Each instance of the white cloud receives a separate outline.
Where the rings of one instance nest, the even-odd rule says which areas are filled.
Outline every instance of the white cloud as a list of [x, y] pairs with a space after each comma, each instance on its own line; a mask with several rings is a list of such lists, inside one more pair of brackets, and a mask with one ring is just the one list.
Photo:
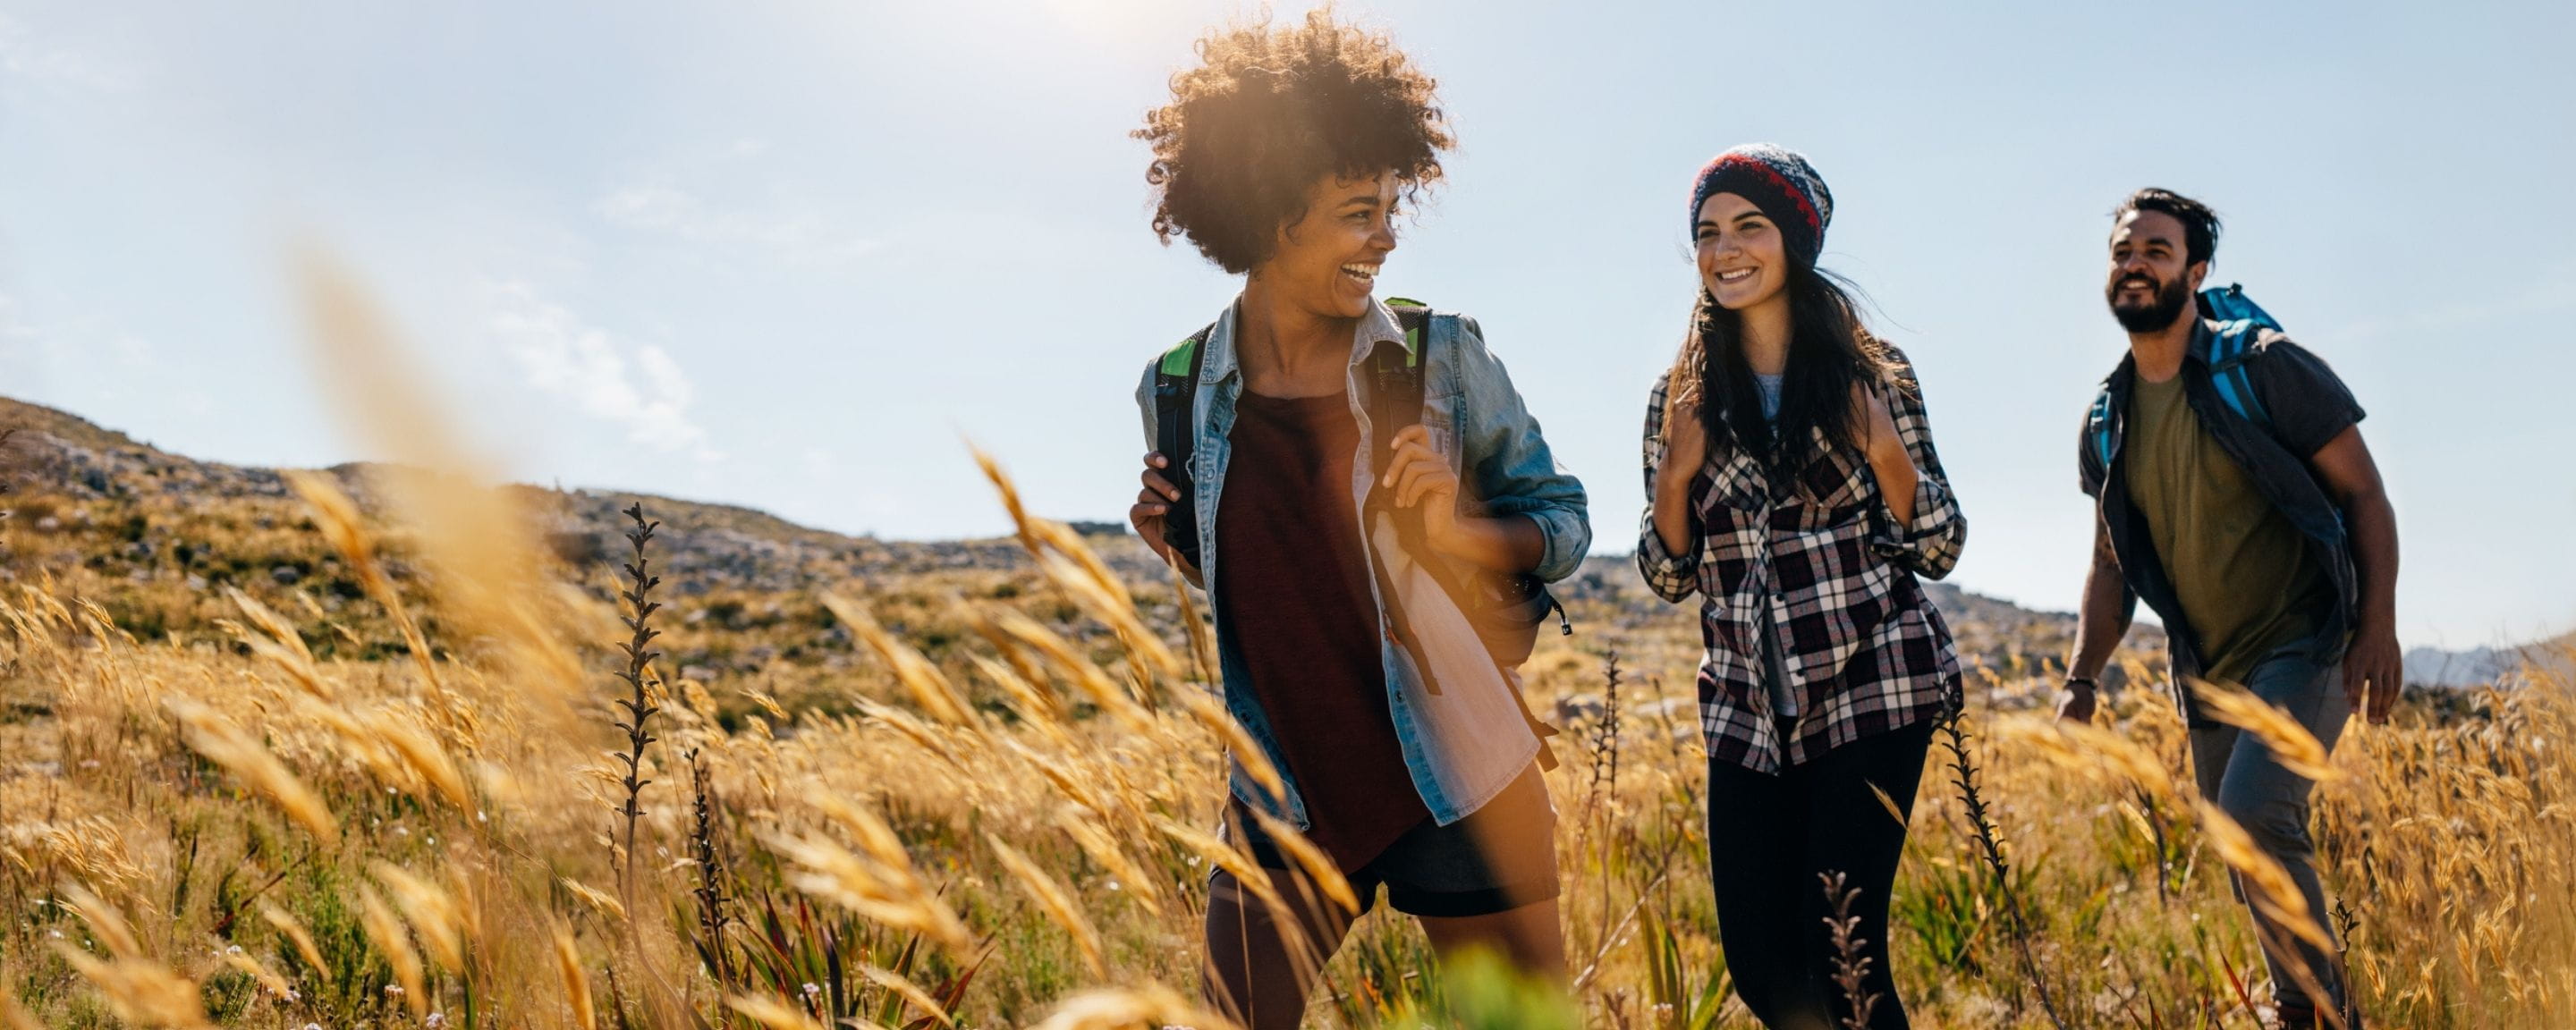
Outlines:
[[112, 361], [122, 373], [148, 373], [160, 371], [163, 364], [157, 348], [147, 340], [111, 324], [92, 319], [41, 324], [28, 320], [25, 306], [14, 296], [0, 293], [0, 357], [55, 368], [103, 359]]
[[[879, 246], [827, 206], [779, 197], [764, 187], [756, 168], [771, 149], [768, 139], [746, 136], [636, 172], [590, 203], [590, 211], [611, 225], [709, 247], [748, 247], [803, 266], [859, 258]], [[736, 198], [756, 188], [769, 203], [743, 203]]]
[[39, 381], [51, 357], [48, 339], [24, 320], [17, 301], [8, 294], [0, 293], [0, 373], [5, 373], [5, 382], [0, 382], [0, 392], [24, 398], [31, 385]]
[[40, 345], [40, 336], [34, 327], [22, 320], [16, 300], [8, 294], [0, 294], [0, 351], [7, 351]]
[[111, 93], [128, 92], [138, 87], [141, 77], [134, 67], [96, 54], [70, 48], [44, 38], [20, 20], [0, 12], [0, 77], [44, 86], [65, 87]]
[[[593, 212], [610, 224], [636, 231], [664, 235], [687, 243], [715, 246], [739, 246], [767, 251], [795, 264], [823, 263], [860, 257], [878, 248], [878, 242], [841, 227], [827, 211], [792, 204], [781, 210], [758, 212], [712, 204], [697, 194], [665, 181], [638, 181], [611, 189], [593, 203]], [[736, 143], [736, 151], [756, 155], [763, 146], [754, 140]]]
[[491, 330], [534, 389], [593, 418], [624, 429], [629, 440], [667, 452], [688, 454], [701, 461], [720, 461], [724, 455], [709, 445], [707, 433], [689, 414], [695, 392], [693, 383], [668, 353], [655, 346], [627, 347], [564, 307], [544, 300], [529, 284], [514, 281], [494, 284]]
[[148, 340], [128, 334], [118, 336], [108, 342], [108, 351], [122, 367], [131, 370], [155, 369], [159, 362], [158, 352]]
[[837, 478], [838, 466], [837, 456], [830, 450], [819, 446], [807, 446], [801, 452], [800, 457], [808, 482], [825, 482]]

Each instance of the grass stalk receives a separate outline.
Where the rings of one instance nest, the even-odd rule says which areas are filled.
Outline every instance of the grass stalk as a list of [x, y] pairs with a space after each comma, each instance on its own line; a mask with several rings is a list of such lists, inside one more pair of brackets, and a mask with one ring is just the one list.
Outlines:
[[617, 812], [623, 817], [623, 840], [619, 862], [621, 899], [630, 912], [639, 911], [634, 894], [641, 793], [653, 781], [642, 778], [641, 769], [648, 746], [658, 739], [650, 734], [647, 721], [659, 711], [646, 685], [651, 664], [660, 654], [648, 648], [659, 632], [650, 626], [650, 617], [662, 606], [649, 598], [650, 591], [659, 584], [659, 577], [650, 575], [648, 546], [659, 523], [647, 521], [639, 502], [624, 511], [634, 525], [624, 533], [633, 550], [633, 560], [623, 567], [630, 581], [621, 595], [629, 610], [620, 616], [630, 631], [630, 638], [620, 644], [626, 664], [615, 674], [630, 690], [630, 696], [613, 700], [627, 713], [613, 725], [627, 734], [628, 749], [613, 756], [625, 765], [623, 806]]
[[1964, 703], [1953, 700], [1935, 726], [1950, 757], [1951, 774], [1969, 822], [1976, 851], [1992, 876], [1994, 889], [2025, 978], [2033, 990], [2046, 1017], [2057, 1030], [2068, 1030], [2068, 1023], [2059, 1012], [2045, 976], [2036, 960], [2031, 930], [2011, 878], [2009, 864], [1987, 802], [1979, 785], [1978, 771], [1968, 745], [1969, 736], [1964, 727]]
[[1843, 1030], [1867, 1030], [1880, 996], [1865, 985], [1874, 959], [1865, 954], [1867, 939], [1856, 936], [1861, 917], [1851, 914], [1851, 907], [1860, 895], [1860, 888], [1847, 886], [1847, 875], [1839, 870], [1819, 875], [1832, 914], [1824, 920], [1835, 952], [1833, 981], [1846, 1002], [1847, 1010], [1840, 1020]]

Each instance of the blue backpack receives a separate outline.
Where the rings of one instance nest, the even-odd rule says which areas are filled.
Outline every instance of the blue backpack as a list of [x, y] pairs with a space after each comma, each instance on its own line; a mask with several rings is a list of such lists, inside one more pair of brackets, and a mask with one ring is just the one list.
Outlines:
[[[2259, 352], [2253, 348], [2263, 330], [2285, 331], [2279, 322], [2244, 294], [2240, 283], [2204, 289], [2195, 300], [2199, 317], [2212, 322], [2213, 337], [2207, 359], [2215, 389], [2230, 412], [2269, 431], [2272, 422], [2251, 381], [2247, 365]], [[2088, 448], [2107, 471], [2117, 446], [2111, 428], [2112, 398], [2107, 383], [2094, 401], [2088, 416], [2086, 438]]]

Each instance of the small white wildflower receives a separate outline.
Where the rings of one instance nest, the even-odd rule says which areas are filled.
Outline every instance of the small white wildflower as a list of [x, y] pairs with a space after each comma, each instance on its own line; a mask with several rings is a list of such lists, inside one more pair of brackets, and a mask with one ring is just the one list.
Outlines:
[[384, 992], [388, 995], [397, 996], [404, 994], [403, 988], [397, 984], [387, 984], [384, 988]]
[[237, 945], [226, 947], [224, 954], [230, 955], [240, 955], [244, 953], [242, 948]]
[[426, 1018], [425, 1025], [433, 1030], [437, 1030], [445, 1025], [445, 1018], [442, 1011], [433, 1011]]
[[401, 837], [407, 837], [409, 833], [408, 829], [400, 826], [396, 826], [393, 831], [396, 836]]
[[807, 982], [802, 985], [802, 992], [810, 997], [820, 994], [822, 989], [816, 984], [811, 982]]
[[304, 1027], [303, 1030], [323, 1030], [318, 1023], [312, 1023], [308, 1022]]
[[63, 939], [64, 935], [57, 929], [48, 929], [48, 936], [53, 939]]

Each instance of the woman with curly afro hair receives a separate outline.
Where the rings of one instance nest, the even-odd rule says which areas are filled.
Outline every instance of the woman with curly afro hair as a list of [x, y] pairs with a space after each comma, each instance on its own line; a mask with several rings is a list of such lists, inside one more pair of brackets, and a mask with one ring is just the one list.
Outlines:
[[[1547, 603], [1539, 584], [1569, 575], [1590, 546], [1583, 489], [1560, 467], [1473, 319], [1374, 297], [1403, 205], [1442, 176], [1439, 155], [1453, 144], [1429, 78], [1387, 39], [1316, 13], [1291, 26], [1260, 25], [1213, 32], [1137, 136], [1152, 145], [1153, 228], [1167, 242], [1181, 236], [1244, 284], [1220, 317], [1146, 368], [1137, 403], [1151, 445], [1130, 522], [1160, 554], [1209, 591], [1225, 700], [1261, 753], [1234, 756], [1225, 831], [1263, 867], [1276, 892], [1215, 872], [1205, 924], [1209, 1001], [1254, 1030], [1297, 1027], [1317, 972], [1384, 887], [1390, 907], [1418, 918], [1436, 949], [1487, 946], [1537, 978], [1564, 980], [1551, 807], [1539, 769], [1544, 733], [1519, 702], [1516, 669]], [[1334, 871], [1354, 890], [1347, 896], [1322, 885]]]

